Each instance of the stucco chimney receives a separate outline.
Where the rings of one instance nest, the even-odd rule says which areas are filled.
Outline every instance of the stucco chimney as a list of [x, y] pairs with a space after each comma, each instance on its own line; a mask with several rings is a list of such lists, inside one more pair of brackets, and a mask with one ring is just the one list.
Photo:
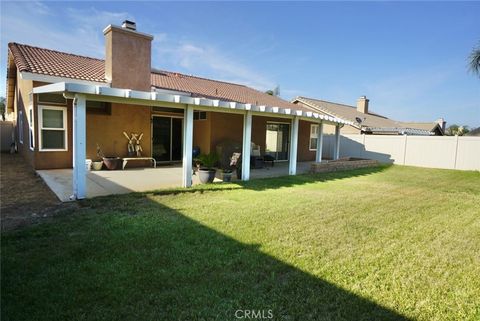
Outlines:
[[357, 111], [366, 114], [368, 114], [368, 111], [369, 99], [366, 98], [366, 96], [361, 96], [357, 101]]
[[151, 87], [151, 43], [153, 36], [136, 31], [136, 26], [135, 22], [125, 20], [122, 25], [122, 27], [113, 25], [107, 26], [104, 30], [106, 55], [105, 66], [105, 76], [108, 82], [111, 82], [111, 87], [145, 91], [150, 91]]

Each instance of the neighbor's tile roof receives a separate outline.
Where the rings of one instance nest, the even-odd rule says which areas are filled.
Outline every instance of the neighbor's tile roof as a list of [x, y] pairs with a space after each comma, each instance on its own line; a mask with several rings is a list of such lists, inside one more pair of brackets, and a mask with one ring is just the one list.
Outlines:
[[[9, 43], [8, 47], [13, 57], [18, 70], [22, 72], [28, 72], [45, 75], [77, 79], [99, 82], [106, 82], [105, 75], [105, 64], [104, 60], [76, 55], [17, 43]], [[273, 96], [243, 85], [219, 81], [172, 72], [154, 70], [151, 74], [151, 85], [157, 88], [191, 93], [194, 97], [201, 97], [261, 105], [281, 107], [311, 111], [311, 108], [296, 105], [277, 97]]]
[[[327, 101], [304, 97], [298, 97], [293, 101], [299, 104], [314, 109], [319, 112], [353, 122], [354, 126], [358, 128], [362, 127], [363, 129], [367, 128], [375, 131], [381, 129], [394, 132], [413, 132], [417, 133], [425, 132], [423, 133], [433, 132], [438, 123], [429, 123], [399, 122], [371, 112], [365, 114], [358, 111], [355, 106], [346, 105]], [[357, 117], [361, 120], [360, 125], [357, 121]]]
[[372, 113], [365, 114], [360, 112], [353, 106], [335, 103], [327, 101], [303, 97], [298, 97], [294, 100], [299, 104], [313, 108], [322, 113], [350, 121], [358, 125], [355, 127], [359, 127], [356, 118], [362, 119], [361, 126], [364, 127], [387, 127], [392, 128], [399, 127], [399, 124], [395, 121], [380, 115]]
[[434, 131], [437, 126], [439, 126], [440, 125], [436, 122], [398, 122], [405, 127], [412, 128], [421, 129], [430, 131]]

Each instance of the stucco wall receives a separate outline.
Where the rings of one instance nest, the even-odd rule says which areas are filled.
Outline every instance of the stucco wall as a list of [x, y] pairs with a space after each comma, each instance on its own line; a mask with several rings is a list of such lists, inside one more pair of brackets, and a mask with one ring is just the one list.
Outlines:
[[206, 154], [210, 153], [211, 143], [211, 126], [212, 116], [213, 112], [207, 112], [207, 119], [203, 120], [194, 120], [193, 133], [193, 146], [196, 147], [196, 146], [200, 147], [200, 152]]
[[[51, 105], [54, 106], [67, 107], [67, 151], [39, 151], [40, 142], [39, 139], [39, 119], [37, 95], [33, 95], [34, 119], [34, 127], [35, 145], [34, 152], [30, 151], [29, 154], [32, 158], [32, 166], [36, 169], [47, 169], [68, 168], [72, 168], [72, 154], [73, 150], [72, 127], [73, 126], [72, 119], [72, 101], [69, 99], [65, 105]], [[37, 87], [45, 85], [47, 83], [37, 82], [33, 82], [33, 87]], [[19, 85], [20, 87], [23, 80], [19, 80]], [[30, 88], [30, 93], [33, 88]], [[28, 127], [27, 129], [27, 136], [28, 134]]]
[[[215, 150], [217, 145], [225, 141], [232, 141], [242, 144], [243, 136], [243, 115], [239, 114], [215, 113], [210, 113], [211, 141], [210, 150]], [[266, 146], [266, 126], [267, 122], [273, 122], [290, 123], [290, 119], [258, 116], [252, 116], [252, 142], [260, 146], [261, 153], [264, 154]], [[310, 161], [315, 159], [315, 151], [310, 151], [309, 148], [310, 126], [311, 123], [306, 121], [299, 121], [299, 134], [297, 160], [300, 161]]]
[[304, 121], [300, 121], [299, 124], [298, 145], [297, 150], [297, 161], [311, 161], [315, 160], [316, 150], [311, 151], [309, 148], [310, 140], [310, 129], [312, 122]]
[[111, 156], [126, 157], [128, 153], [127, 146], [128, 141], [123, 134], [124, 130], [127, 134], [134, 133], [144, 133], [141, 144], [143, 150], [142, 154], [146, 156], [151, 156], [151, 109], [147, 106], [142, 106], [119, 104], [112, 104], [110, 115], [104, 114], [91, 113], [87, 112], [86, 118], [87, 124], [86, 130], [87, 134], [86, 140], [87, 158], [94, 159], [98, 159], [96, 147], [98, 143], [105, 156]]
[[228, 142], [230, 141], [242, 144], [243, 136], [243, 115], [239, 114], [231, 114], [215, 112], [210, 113], [211, 117], [211, 144], [210, 146], [211, 150], [215, 150], [217, 145], [223, 142]]
[[[17, 85], [15, 93], [14, 104], [15, 115], [14, 126], [15, 137], [17, 144], [18, 151], [25, 159], [31, 166], [34, 166], [34, 156], [33, 152], [29, 149], [29, 133], [28, 110], [29, 106], [34, 103], [30, 100], [30, 93], [33, 87], [33, 82], [30, 80], [24, 80], [20, 78], [20, 75], [17, 71]], [[23, 128], [19, 128], [19, 120], [20, 110], [23, 114]], [[23, 145], [19, 140], [19, 132], [22, 131], [23, 135]]]

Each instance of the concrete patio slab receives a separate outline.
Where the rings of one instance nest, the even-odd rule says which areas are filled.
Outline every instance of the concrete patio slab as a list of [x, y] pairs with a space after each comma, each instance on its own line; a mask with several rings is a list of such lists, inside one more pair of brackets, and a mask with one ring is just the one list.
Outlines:
[[[91, 171], [87, 172], [87, 198], [117, 194], [123, 194], [133, 192], [144, 192], [158, 189], [173, 188], [181, 187], [182, 179], [182, 169], [181, 165], [172, 165], [170, 166], [160, 166], [156, 168], [135, 168], [122, 170], [110, 171], [105, 170], [99, 171]], [[54, 170], [38, 170], [37, 172], [49, 187], [62, 202], [70, 201], [73, 194], [72, 181], [72, 169], [56, 169]], [[251, 179], [285, 176], [288, 175], [288, 162], [283, 163], [278, 163], [273, 167], [266, 167], [262, 169], [251, 169]], [[297, 174], [309, 172], [311, 162], [301, 162], [297, 163]], [[193, 175], [193, 185], [200, 184], [199, 180], [197, 175]], [[215, 182], [221, 182], [220, 173], [218, 173]]]

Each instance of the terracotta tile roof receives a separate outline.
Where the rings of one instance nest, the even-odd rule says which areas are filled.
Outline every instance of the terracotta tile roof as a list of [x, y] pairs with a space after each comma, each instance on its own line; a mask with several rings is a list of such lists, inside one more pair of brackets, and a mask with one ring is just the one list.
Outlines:
[[99, 59], [75, 55], [37, 47], [15, 43], [9, 43], [8, 46], [17, 67], [22, 72], [28, 72], [52, 76], [62, 77], [99, 82], [105, 82], [104, 61]]
[[[191, 93], [192, 96], [254, 104], [312, 111], [310, 108], [293, 104], [278, 97], [273, 96], [243, 85], [231, 83], [166, 71], [153, 70], [151, 76], [151, 85], [157, 88]], [[17, 43], [9, 43], [8, 47], [20, 72], [28, 72], [45, 75], [77, 79], [99, 82], [105, 82], [105, 64], [104, 60], [76, 55]]]
[[163, 89], [177, 90], [192, 93], [193, 96], [224, 100], [229, 101], [234, 101], [242, 103], [249, 103], [257, 105], [276, 106], [278, 107], [309, 110], [311, 109], [295, 105], [278, 97], [269, 95], [265, 93], [243, 85], [226, 82], [166, 71], [153, 71], [151, 77], [152, 86]]

